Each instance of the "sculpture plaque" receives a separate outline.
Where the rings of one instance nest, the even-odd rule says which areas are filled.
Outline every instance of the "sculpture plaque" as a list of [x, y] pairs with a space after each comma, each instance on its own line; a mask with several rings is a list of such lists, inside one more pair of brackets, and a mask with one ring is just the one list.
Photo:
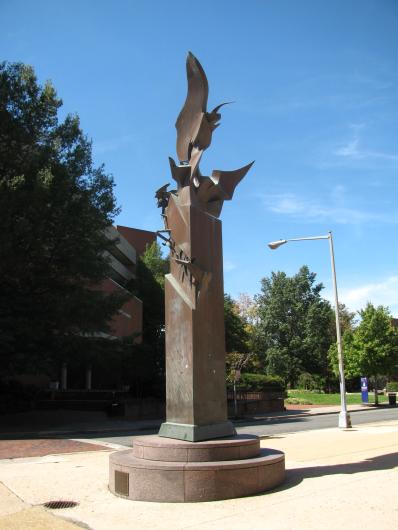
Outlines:
[[164, 229], [157, 232], [170, 250], [170, 273], [166, 275], [165, 288], [166, 324], [166, 422], [161, 425], [159, 436], [190, 441], [198, 441], [235, 435], [234, 426], [227, 420], [227, 403], [225, 377], [225, 334], [224, 330], [222, 240], [221, 222], [218, 218], [221, 212], [223, 201], [232, 199], [235, 188], [247, 173], [253, 163], [234, 171], [213, 170], [211, 177], [201, 174], [199, 165], [203, 152], [210, 145], [213, 131], [219, 126], [221, 104], [207, 113], [208, 83], [204, 70], [193, 54], [189, 53], [186, 62], [188, 85], [187, 99], [176, 121], [178, 164], [170, 157], [171, 174], [177, 185], [177, 189], [168, 191], [168, 184], [155, 192], [164, 222]]

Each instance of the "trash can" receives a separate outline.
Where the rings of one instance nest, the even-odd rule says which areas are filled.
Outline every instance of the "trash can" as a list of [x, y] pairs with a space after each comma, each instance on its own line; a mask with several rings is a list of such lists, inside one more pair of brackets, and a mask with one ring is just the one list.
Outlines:
[[389, 405], [392, 406], [396, 406], [396, 393], [388, 393]]

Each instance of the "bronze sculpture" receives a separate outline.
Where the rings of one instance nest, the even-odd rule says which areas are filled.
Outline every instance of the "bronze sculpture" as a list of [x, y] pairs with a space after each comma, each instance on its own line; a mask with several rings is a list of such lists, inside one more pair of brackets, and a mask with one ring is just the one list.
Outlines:
[[212, 134], [220, 118], [218, 105], [210, 114], [206, 110], [208, 91], [207, 79], [201, 65], [191, 53], [187, 60], [188, 90], [187, 99], [177, 121], [177, 149], [179, 164], [170, 159], [172, 175], [177, 184], [177, 190], [167, 191], [168, 184], [157, 190], [156, 195], [165, 226], [158, 234], [170, 248], [170, 274], [166, 275], [165, 288], [166, 310], [166, 402], [167, 421], [162, 425], [158, 436], [147, 436], [134, 440], [132, 449], [111, 454], [109, 462], [109, 490], [116, 494], [132, 500], [164, 502], [197, 502], [218, 500], [256, 494], [274, 488], [285, 479], [285, 458], [283, 453], [261, 448], [259, 437], [250, 435], [236, 435], [233, 425], [227, 418], [225, 371], [225, 354], [221, 223], [218, 217], [224, 200], [231, 199], [236, 186], [249, 170], [251, 164], [237, 171], [213, 171], [211, 177], [203, 176], [198, 167], [204, 150], [210, 145]]
[[187, 59], [188, 94], [176, 123], [178, 164], [170, 157], [171, 174], [177, 185], [177, 190], [167, 191], [168, 185], [163, 186], [155, 194], [161, 210], [165, 228], [157, 233], [170, 248], [170, 273], [165, 277], [166, 319], [166, 405], [167, 419], [159, 431], [159, 436], [196, 441], [233, 435], [235, 431], [231, 422], [227, 421], [227, 410], [225, 380], [225, 343], [224, 332], [222, 242], [220, 214], [224, 200], [230, 200], [238, 183], [243, 179], [253, 163], [234, 171], [213, 170], [211, 177], [201, 175], [199, 165], [203, 152], [210, 145], [213, 131], [218, 127], [221, 116], [218, 112], [225, 102], [207, 113], [208, 83], [204, 70], [193, 54], [189, 53]]

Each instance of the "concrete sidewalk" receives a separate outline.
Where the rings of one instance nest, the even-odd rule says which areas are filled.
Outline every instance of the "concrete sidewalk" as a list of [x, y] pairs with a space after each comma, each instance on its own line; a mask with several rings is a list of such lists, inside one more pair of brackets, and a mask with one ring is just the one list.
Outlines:
[[[173, 504], [134, 502], [113, 496], [107, 489], [109, 451], [100, 451], [0, 461], [0, 529], [63, 529], [82, 527], [98, 530], [139, 529], [194, 529], [301, 530], [337, 529], [340, 525], [349, 530], [362, 530], [366, 527], [398, 528], [398, 421], [362, 425], [349, 430], [327, 429], [283, 435], [262, 440], [261, 446], [286, 451], [287, 479], [283, 486], [274, 491], [252, 497], [215, 502], [191, 504]], [[75, 508], [51, 511], [40, 506], [45, 502], [58, 499], [73, 500], [79, 503]]]

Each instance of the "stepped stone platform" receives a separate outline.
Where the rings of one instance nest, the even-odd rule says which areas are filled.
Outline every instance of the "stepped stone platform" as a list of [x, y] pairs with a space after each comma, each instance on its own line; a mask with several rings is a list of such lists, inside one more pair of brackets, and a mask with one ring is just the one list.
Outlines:
[[109, 489], [115, 494], [133, 500], [160, 502], [196, 502], [220, 500], [257, 494], [274, 488], [284, 481], [285, 473], [285, 457], [283, 452], [260, 448], [260, 439], [255, 435], [239, 435], [234, 437], [198, 442], [193, 442], [150, 436], [134, 440], [133, 449], [114, 453], [110, 457]]

